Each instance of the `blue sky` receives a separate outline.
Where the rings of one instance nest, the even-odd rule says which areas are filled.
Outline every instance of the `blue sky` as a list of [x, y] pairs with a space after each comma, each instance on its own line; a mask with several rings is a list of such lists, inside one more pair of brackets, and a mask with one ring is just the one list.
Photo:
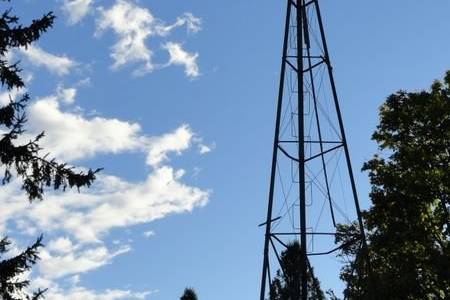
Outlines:
[[[0, 199], [5, 210], [0, 211], [0, 232], [15, 238], [19, 247], [24, 247], [39, 233], [44, 233], [47, 246], [32, 276], [36, 285], [51, 287], [48, 299], [177, 299], [187, 285], [195, 287], [201, 299], [257, 299], [262, 259], [263, 231], [256, 225], [264, 221], [266, 208], [285, 5], [284, 1], [242, 1], [168, 0], [162, 1], [106, 0], [50, 1], [23, 0], [1, 5], [5, 8], [11, 6], [25, 23], [51, 9], [57, 16], [55, 26], [28, 50], [14, 52], [8, 59], [14, 61], [20, 59], [33, 101], [29, 107], [29, 135], [44, 130], [49, 134], [42, 144], [55, 156], [77, 166], [105, 168], [95, 186], [80, 192], [49, 193], [44, 202], [29, 204], [14, 182], [2, 188]], [[322, 0], [321, 4], [359, 192], [364, 208], [368, 205], [368, 182], [366, 174], [359, 172], [362, 163], [376, 153], [376, 146], [369, 138], [377, 123], [377, 109], [387, 95], [399, 89], [424, 89], [450, 69], [450, 42], [448, 38], [450, 2], [434, 0], [432, 5], [417, 1], [342, 1]], [[325, 288], [340, 286], [333, 273], [322, 279]]]

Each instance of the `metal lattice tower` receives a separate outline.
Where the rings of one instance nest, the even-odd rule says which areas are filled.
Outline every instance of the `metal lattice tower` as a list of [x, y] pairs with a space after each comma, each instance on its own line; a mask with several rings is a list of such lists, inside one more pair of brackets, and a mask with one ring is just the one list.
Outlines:
[[308, 296], [307, 269], [322, 256], [332, 256], [340, 247], [334, 244], [337, 224], [348, 224], [356, 219], [361, 233], [356, 242], [360, 243], [361, 253], [366, 252], [367, 247], [353, 173], [328, 50], [318, 0], [288, 0], [285, 28], [273, 150], [267, 218], [261, 226], [265, 226], [265, 238], [260, 300], [267, 299], [269, 289], [277, 269], [283, 271], [280, 261], [280, 254], [291, 241], [299, 241], [301, 248], [299, 269], [302, 275], [300, 285], [301, 299], [306, 300]]

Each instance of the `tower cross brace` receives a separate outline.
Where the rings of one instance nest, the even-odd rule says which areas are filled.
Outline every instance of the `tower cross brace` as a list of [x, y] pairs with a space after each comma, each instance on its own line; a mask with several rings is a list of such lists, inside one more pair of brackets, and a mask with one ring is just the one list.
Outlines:
[[[300, 244], [300, 275], [299, 282], [295, 284], [292, 300], [308, 300], [308, 270], [311, 266], [310, 257], [330, 255], [340, 249], [334, 243], [319, 241], [320, 251], [309, 251], [316, 238], [335, 238], [337, 223], [351, 223], [351, 219], [355, 219], [360, 233], [354, 241], [360, 243], [361, 252], [369, 265], [366, 239], [350, 156], [342, 117], [319, 4], [319, 0], [287, 0], [287, 6], [277, 107], [267, 213], [266, 220], [261, 226], [265, 226], [264, 256], [261, 281], [260, 300], [266, 300], [267, 287], [271, 288], [274, 273], [270, 269], [277, 266], [283, 271], [279, 247], [286, 248], [289, 240], [297, 240]], [[347, 189], [347, 194], [337, 195], [336, 173], [338, 168], [347, 180], [341, 186], [342, 190]], [[341, 203], [347, 204], [346, 199], [351, 200], [353, 218], [348, 218], [343, 211]], [[286, 176], [290, 164], [290, 175], [291, 183], [288, 190], [282, 181]], [[316, 201], [318, 193], [322, 199]]]

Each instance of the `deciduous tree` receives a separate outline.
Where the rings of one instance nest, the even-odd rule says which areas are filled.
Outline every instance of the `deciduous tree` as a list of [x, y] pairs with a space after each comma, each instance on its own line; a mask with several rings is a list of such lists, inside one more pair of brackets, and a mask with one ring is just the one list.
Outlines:
[[[380, 109], [380, 122], [372, 138], [379, 144], [380, 153], [364, 164], [363, 170], [368, 171], [372, 187], [370, 196], [373, 206], [364, 213], [374, 283], [379, 299], [450, 299], [450, 230], [449, 226], [450, 186], [450, 74], [448, 71], [443, 82], [435, 81], [429, 91], [409, 92], [401, 91], [389, 96]], [[345, 294], [348, 299], [367, 299], [367, 293], [371, 293], [366, 281], [360, 274], [362, 261], [354, 256], [359, 252], [357, 247], [345, 247], [341, 254], [351, 258], [342, 271], [341, 277], [347, 284]], [[355, 230], [355, 226], [341, 227], [337, 242], [344, 242]]]

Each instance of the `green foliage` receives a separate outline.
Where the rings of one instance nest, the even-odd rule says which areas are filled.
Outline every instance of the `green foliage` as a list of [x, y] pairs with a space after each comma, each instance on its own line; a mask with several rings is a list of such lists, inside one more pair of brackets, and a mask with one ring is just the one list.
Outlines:
[[[30, 201], [42, 198], [45, 186], [64, 190], [68, 187], [75, 187], [90, 186], [95, 179], [95, 175], [100, 169], [83, 172], [75, 172], [72, 167], [57, 162], [53, 159], [48, 159], [48, 155], [41, 156], [39, 142], [45, 133], [40, 134], [25, 144], [19, 144], [18, 139], [24, 132], [24, 126], [26, 122], [25, 108], [30, 97], [27, 93], [16, 99], [11, 99], [8, 105], [0, 107], [0, 129], [2, 133], [0, 137], [0, 166], [4, 172], [2, 184], [8, 184], [14, 175], [22, 181], [22, 188], [26, 193]], [[11, 14], [11, 10], [7, 10], [0, 16], [0, 80], [2, 87], [8, 90], [24, 88], [24, 82], [21, 77], [18, 63], [10, 64], [5, 59], [7, 52], [14, 48], [27, 47], [33, 42], [39, 39], [42, 33], [46, 32], [53, 24], [55, 18], [52, 12], [45, 14], [42, 18], [32, 21], [29, 26], [21, 26], [17, 17]], [[28, 280], [21, 280], [19, 275], [31, 269], [32, 265], [39, 259], [38, 251], [41, 246], [42, 237], [39, 237], [35, 243], [17, 256], [0, 261], [0, 300], [12, 300], [29, 299], [36, 300], [43, 297], [44, 291], [40, 290], [29, 295], [27, 289], [30, 283]], [[10, 243], [5, 237], [0, 243], [0, 257], [4, 256]]]
[[[362, 245], [360, 236], [359, 224], [355, 222], [349, 225], [345, 224], [338, 224], [336, 231], [336, 235], [335, 242], [341, 246], [338, 256], [346, 262], [342, 268], [340, 277], [347, 285], [346, 289], [344, 293], [347, 297], [344, 299], [371, 299], [374, 297], [369, 297], [367, 294], [370, 289], [366, 256], [363, 255]], [[329, 299], [337, 299], [332, 297]]]
[[[302, 273], [299, 267], [301, 264], [301, 245], [296, 241], [287, 245], [287, 248], [281, 253], [280, 258], [282, 270], [277, 270], [277, 274], [270, 286], [270, 300], [295, 300], [300, 299], [301, 293], [301, 279]], [[324, 294], [320, 287], [320, 282], [314, 275], [313, 269], [310, 265], [307, 271], [308, 281], [308, 299], [315, 300], [324, 300], [325, 298]]]
[[180, 300], [198, 300], [198, 298], [194, 290], [195, 289], [190, 288], [186, 288], [184, 291], [183, 295], [181, 296]]
[[[390, 96], [380, 109], [380, 123], [372, 137], [378, 144], [381, 152], [364, 164], [363, 170], [368, 171], [372, 189], [370, 195], [373, 206], [364, 213], [365, 225], [368, 233], [369, 251], [374, 282], [378, 299], [450, 299], [450, 232], [449, 224], [450, 188], [450, 72], [447, 72], [444, 82], [434, 82], [430, 91], [412, 92], [401, 91]], [[358, 270], [362, 270], [362, 262], [358, 256], [358, 249], [344, 248], [341, 254], [352, 259], [343, 269], [340, 277], [348, 284], [345, 294], [348, 299], [366, 299], [369, 288], [367, 281]], [[340, 227], [341, 233], [337, 241], [341, 242], [354, 232], [354, 226]]]

